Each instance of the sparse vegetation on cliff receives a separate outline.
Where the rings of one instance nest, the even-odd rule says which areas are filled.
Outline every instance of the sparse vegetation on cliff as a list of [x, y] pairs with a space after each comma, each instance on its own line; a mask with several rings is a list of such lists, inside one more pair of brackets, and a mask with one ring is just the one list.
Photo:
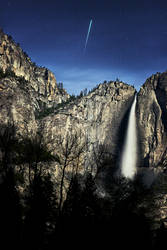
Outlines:
[[61, 103], [56, 103], [58, 104], [53, 105], [53, 107], [45, 107], [41, 108], [41, 111], [39, 111], [37, 110], [35, 114], [36, 118], [37, 119], [41, 119], [51, 114], [55, 114], [59, 112], [61, 110], [66, 107], [70, 104], [76, 103], [74, 102], [76, 101], [83, 97], [82, 91], [80, 94], [76, 96], [72, 94], [66, 101], [62, 101]]
[[15, 71], [13, 71], [9, 68], [8, 67], [5, 71], [5, 73], [1, 67], [0, 70], [0, 79], [3, 79], [8, 77], [9, 78], [14, 78], [18, 81], [20, 85], [18, 85], [22, 88], [24, 88], [24, 86], [29, 82], [22, 76], [18, 76], [13, 72]]

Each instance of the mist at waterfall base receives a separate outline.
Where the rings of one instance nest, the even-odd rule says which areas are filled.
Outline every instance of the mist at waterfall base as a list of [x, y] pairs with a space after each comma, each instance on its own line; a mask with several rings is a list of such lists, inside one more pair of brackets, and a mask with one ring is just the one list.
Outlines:
[[121, 170], [121, 175], [126, 178], [133, 179], [137, 171], [137, 166], [136, 168], [137, 160], [137, 140], [136, 121], [136, 117], [135, 113], [136, 105], [136, 96], [135, 94], [134, 100], [132, 104], [129, 116], [127, 131], [127, 133], [125, 139], [125, 143], [123, 149], [121, 160], [121, 166], [120, 164]]

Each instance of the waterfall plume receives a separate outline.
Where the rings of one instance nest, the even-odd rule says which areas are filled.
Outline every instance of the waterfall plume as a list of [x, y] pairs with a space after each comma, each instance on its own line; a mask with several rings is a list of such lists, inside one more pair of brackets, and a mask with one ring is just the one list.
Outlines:
[[136, 121], [136, 117], [135, 113], [136, 105], [136, 94], [130, 111], [128, 123], [127, 132], [125, 139], [121, 161], [121, 175], [127, 178], [132, 179], [136, 173], [137, 169], [137, 140]]

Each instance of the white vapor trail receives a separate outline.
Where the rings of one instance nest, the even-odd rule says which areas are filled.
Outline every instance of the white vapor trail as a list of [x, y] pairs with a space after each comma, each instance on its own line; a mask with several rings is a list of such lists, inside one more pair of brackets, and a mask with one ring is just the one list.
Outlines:
[[92, 24], [92, 20], [90, 20], [88, 31], [85, 44], [84, 52], [85, 52], [87, 45], [90, 32]]

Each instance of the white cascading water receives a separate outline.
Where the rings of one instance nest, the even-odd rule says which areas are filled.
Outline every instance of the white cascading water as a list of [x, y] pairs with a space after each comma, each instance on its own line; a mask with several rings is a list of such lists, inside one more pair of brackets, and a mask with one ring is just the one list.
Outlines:
[[121, 175], [124, 177], [131, 179], [133, 179], [136, 173], [137, 169], [137, 140], [136, 121], [136, 116], [135, 112], [136, 106], [136, 96], [135, 96], [130, 112], [129, 116], [128, 127], [124, 145], [122, 157], [121, 162]]

